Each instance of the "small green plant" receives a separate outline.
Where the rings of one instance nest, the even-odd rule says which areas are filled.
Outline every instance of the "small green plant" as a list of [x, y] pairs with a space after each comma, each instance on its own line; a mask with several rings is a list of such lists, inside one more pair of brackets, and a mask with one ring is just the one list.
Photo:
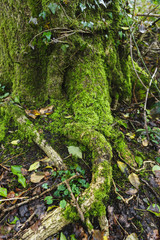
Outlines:
[[[151, 142], [157, 144], [157, 146], [160, 142], [160, 128], [156, 127], [150, 128], [152, 127], [148, 127], [148, 134]], [[139, 129], [135, 132], [140, 133], [140, 137], [143, 139], [146, 138], [147, 134], [146, 130], [144, 129]]]
[[[84, 170], [78, 165], [74, 166], [71, 166], [69, 170], [64, 170], [54, 171], [52, 174], [52, 175], [55, 179], [56, 177], [62, 181], [60, 182], [62, 182], [70, 178], [76, 174], [77, 173], [79, 173], [83, 178], [85, 175], [85, 170]], [[76, 179], [72, 179], [69, 183], [71, 190], [75, 197], [76, 197], [80, 194], [82, 190], [89, 187], [89, 183], [84, 179], [80, 177]], [[68, 190], [66, 185], [64, 184], [62, 184], [58, 186], [56, 191], [53, 194], [53, 196], [57, 199], [62, 199], [59, 204], [61, 208], [65, 208], [65, 207], [67, 203], [65, 199], [67, 199], [71, 197], [70, 191]], [[53, 199], [54, 200], [52, 196], [48, 196], [44, 199], [48, 205], [53, 203]], [[43, 184], [42, 187], [46, 189], [48, 188], [48, 186], [47, 184]]]
[[13, 174], [18, 176], [18, 182], [25, 188], [27, 186], [25, 177], [23, 176], [21, 170], [22, 166], [18, 165], [13, 165], [12, 167], [11, 165], [11, 170]]
[[46, 201], [47, 205], [49, 205], [53, 203], [53, 197], [51, 196], [47, 196], [43, 199]]
[[3, 86], [0, 82], [0, 99], [6, 98], [9, 94], [8, 92], [5, 92], [5, 86]]

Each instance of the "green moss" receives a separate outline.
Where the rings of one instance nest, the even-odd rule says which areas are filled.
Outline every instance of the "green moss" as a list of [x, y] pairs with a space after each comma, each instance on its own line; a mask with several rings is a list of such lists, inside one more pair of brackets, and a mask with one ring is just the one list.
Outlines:
[[65, 210], [64, 211], [64, 217], [67, 219], [69, 219], [74, 222], [79, 220], [79, 218], [76, 208], [75, 208], [71, 206], [67, 206]]

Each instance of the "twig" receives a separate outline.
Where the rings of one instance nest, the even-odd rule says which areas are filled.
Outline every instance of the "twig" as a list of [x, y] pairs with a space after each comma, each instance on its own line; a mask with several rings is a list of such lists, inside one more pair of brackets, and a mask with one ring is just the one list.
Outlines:
[[0, 202], [4, 202], [13, 200], [17, 200], [26, 199], [28, 197], [24, 197], [18, 198], [20, 197], [14, 197], [16, 198], [3, 199], [0, 200]]
[[114, 217], [116, 221], [123, 231], [128, 235], [130, 235], [128, 233], [122, 226], [119, 222], [114, 213]]
[[134, 0], [133, 9], [132, 18], [134, 19], [135, 12], [136, 4], [136, 0]]
[[112, 177], [112, 181], [114, 186], [115, 193], [127, 204], [129, 203], [129, 201], [133, 199], [135, 195], [133, 195], [129, 198], [125, 198], [127, 199], [123, 198], [123, 196], [118, 193], [116, 189], [116, 185]]
[[18, 156], [25, 154], [23, 153], [25, 152], [21, 153], [15, 156], [9, 158], [2, 162], [2, 164], [3, 164], [9, 161], [10, 160], [15, 159], [13, 158], [20, 157]]
[[70, 22], [71, 20], [69, 16], [68, 16], [64, 8], [60, 2], [59, 3], [65, 15]]
[[145, 183], [147, 186], [153, 193], [156, 197], [159, 203], [160, 203], [160, 197], [156, 192], [149, 184], [148, 182], [143, 179], [140, 180]]
[[137, 16], [141, 16], [154, 17], [158, 17], [159, 19], [160, 15], [160, 14], [154, 14], [142, 13], [144, 14], [139, 13], [135, 15]]
[[[133, 48], [132, 43], [132, 37], [134, 39], [133, 33], [131, 33], [130, 36], [130, 54], [133, 68], [138, 79], [141, 83], [143, 87], [147, 90], [148, 89], [143, 82], [139, 76], [139, 75], [135, 67], [133, 59], [133, 55], [132, 46]], [[140, 53], [139, 49], [135, 41], [134, 41], [136, 45], [137, 51]], [[152, 96], [158, 101], [158, 99], [153, 95], [155, 94], [151, 93]], [[148, 72], [148, 68], [147, 70], [147, 71], [150, 76], [149, 70]], [[143, 60], [142, 57], [141, 60]], [[144, 64], [144, 61], [143, 62]]]
[[69, 192], [70, 192], [72, 199], [76, 207], [80, 217], [83, 223], [85, 222], [85, 220], [82, 210], [81, 210], [79, 205], [76, 199], [75, 198], [74, 194], [73, 194], [70, 186], [67, 179], [66, 181], [65, 179], [65, 183]]
[[147, 124], [147, 120], [146, 113], [147, 103], [149, 92], [149, 90], [151, 86], [153, 80], [157, 71], [157, 66], [153, 74], [148, 87], [146, 94], [144, 106], [144, 127], [146, 131], [147, 139], [149, 140], [148, 128]]
[[24, 225], [23, 223], [19, 230], [14, 236], [15, 237], [19, 235], [20, 233], [24, 228], [27, 223], [30, 222], [35, 215], [36, 213], [36, 211], [34, 211], [32, 215], [31, 213], [31, 215], [26, 221], [25, 223], [24, 221]]

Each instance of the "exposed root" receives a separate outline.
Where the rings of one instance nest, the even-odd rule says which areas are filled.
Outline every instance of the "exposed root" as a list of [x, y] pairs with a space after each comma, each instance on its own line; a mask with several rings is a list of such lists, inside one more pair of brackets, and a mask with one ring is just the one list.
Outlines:
[[19, 107], [12, 105], [12, 110], [11, 108], [12, 113], [14, 116], [14, 118], [22, 128], [23, 129], [25, 129], [26, 133], [31, 136], [34, 142], [43, 150], [53, 163], [53, 165], [59, 169], [66, 169], [66, 166], [63, 161], [59, 154], [53, 149], [43, 137], [36, 129], [32, 122], [24, 115], [22, 110]]

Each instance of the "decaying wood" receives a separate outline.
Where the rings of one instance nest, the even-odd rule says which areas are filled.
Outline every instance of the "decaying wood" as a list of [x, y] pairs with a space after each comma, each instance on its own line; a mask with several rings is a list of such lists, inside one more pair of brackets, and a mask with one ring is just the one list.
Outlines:
[[27, 229], [23, 235], [20, 239], [27, 240], [35, 240], [33, 239], [43, 240], [50, 236], [51, 236], [56, 233], [60, 231], [62, 228], [72, 222], [70, 221], [72, 220], [66, 220], [63, 216], [63, 211], [60, 207], [55, 210], [47, 214], [44, 218], [42, 222], [40, 227], [39, 227], [37, 232], [34, 232], [34, 230], [32, 230], [32, 228]]

